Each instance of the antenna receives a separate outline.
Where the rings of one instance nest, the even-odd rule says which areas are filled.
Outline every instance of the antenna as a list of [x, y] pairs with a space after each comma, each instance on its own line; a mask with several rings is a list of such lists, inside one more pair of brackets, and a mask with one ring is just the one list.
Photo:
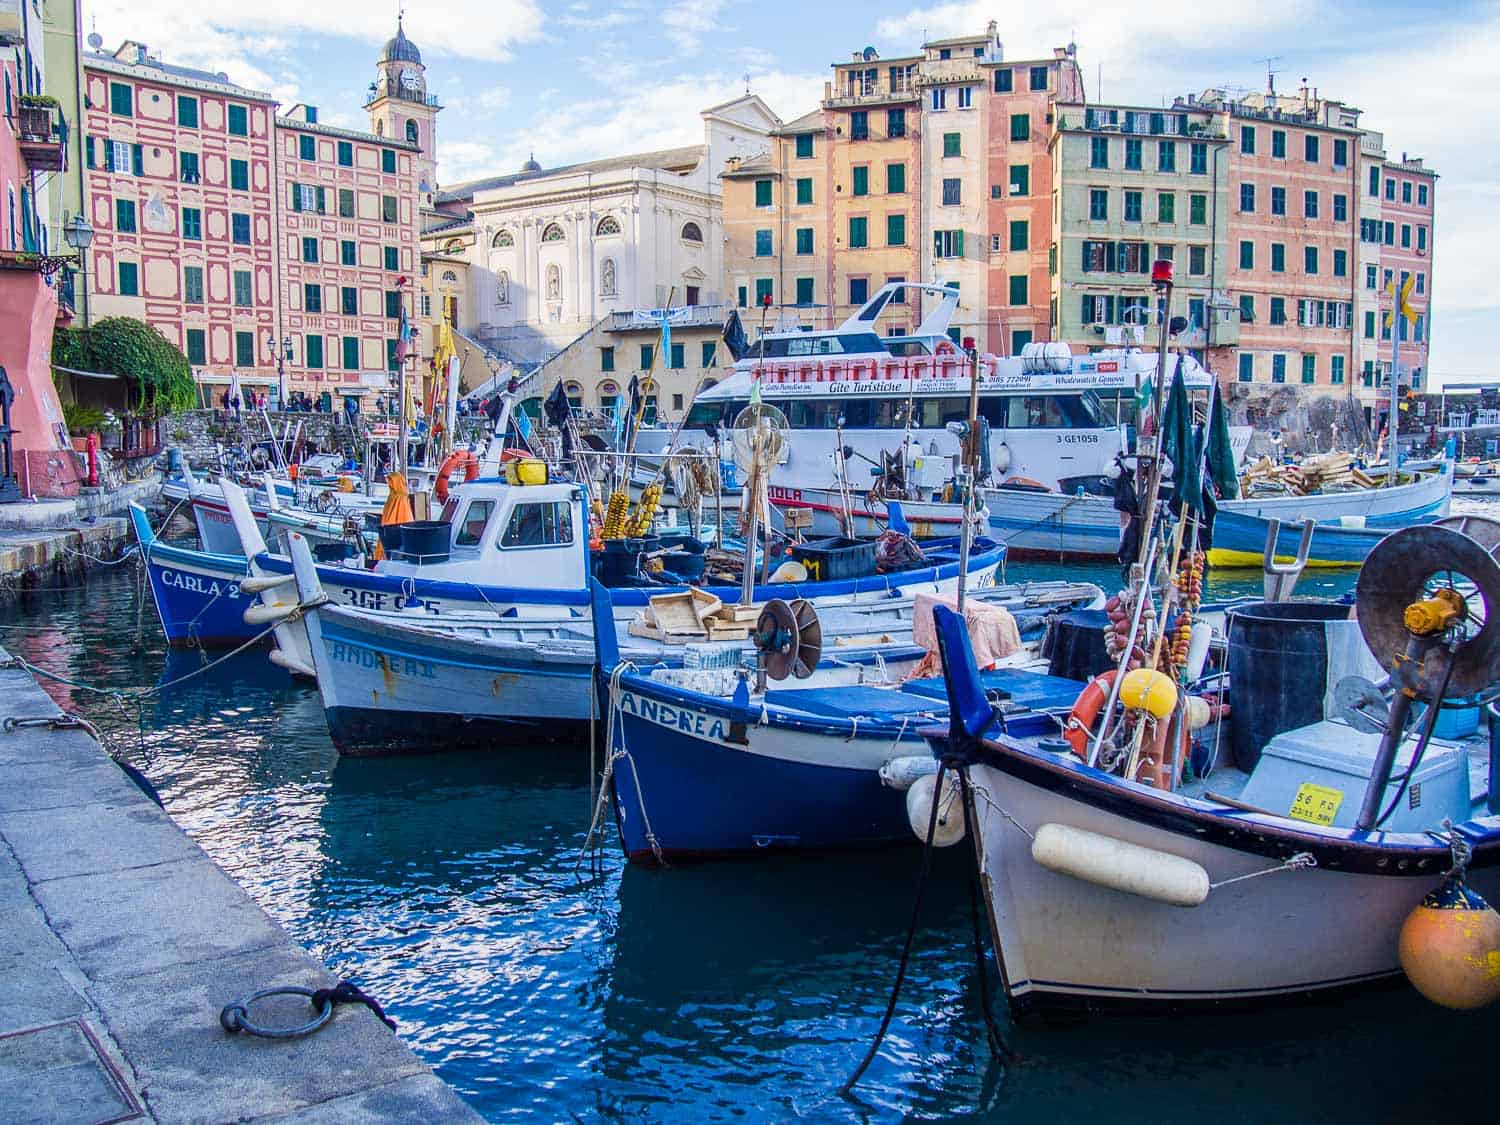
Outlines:
[[1272, 64], [1280, 60], [1282, 56], [1270, 56], [1263, 59], [1267, 69], [1267, 93], [1271, 95], [1275, 95], [1274, 79], [1278, 71], [1272, 69]]
[[747, 96], [751, 93], [751, 76], [748, 70], [744, 73], [743, 78], [745, 85], [745, 92]]

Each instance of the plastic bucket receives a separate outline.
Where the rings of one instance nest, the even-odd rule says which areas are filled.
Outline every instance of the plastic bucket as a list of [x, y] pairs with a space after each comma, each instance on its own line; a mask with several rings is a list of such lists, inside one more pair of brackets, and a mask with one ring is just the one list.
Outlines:
[[408, 522], [400, 525], [400, 551], [410, 559], [428, 561], [439, 561], [448, 559], [451, 527], [447, 522], [425, 520]]
[[1230, 615], [1228, 654], [1231, 694], [1229, 726], [1230, 746], [1237, 768], [1252, 772], [1266, 744], [1278, 734], [1323, 720], [1329, 662], [1326, 623], [1349, 620], [1350, 607], [1346, 604], [1322, 602], [1262, 603], [1235, 608]]

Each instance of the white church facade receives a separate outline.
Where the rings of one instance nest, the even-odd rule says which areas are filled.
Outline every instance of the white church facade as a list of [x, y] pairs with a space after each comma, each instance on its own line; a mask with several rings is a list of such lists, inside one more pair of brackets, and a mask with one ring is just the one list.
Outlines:
[[462, 333], [527, 370], [544, 362], [612, 313], [671, 305], [717, 306], [725, 303], [721, 171], [729, 157], [748, 158], [768, 151], [768, 134], [781, 123], [760, 98], [750, 94], [703, 111], [703, 144], [627, 155], [545, 170], [532, 159], [516, 174], [483, 178], [437, 191], [433, 211], [424, 215], [423, 256], [433, 315], [450, 308]]

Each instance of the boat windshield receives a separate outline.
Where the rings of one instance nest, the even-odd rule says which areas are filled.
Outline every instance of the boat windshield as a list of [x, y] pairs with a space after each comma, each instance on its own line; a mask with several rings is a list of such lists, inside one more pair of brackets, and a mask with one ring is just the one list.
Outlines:
[[879, 336], [873, 333], [818, 334], [808, 333], [793, 336], [765, 337], [753, 344], [746, 354], [746, 359], [760, 359], [763, 341], [765, 359], [792, 358], [846, 354], [884, 353], [885, 348]]

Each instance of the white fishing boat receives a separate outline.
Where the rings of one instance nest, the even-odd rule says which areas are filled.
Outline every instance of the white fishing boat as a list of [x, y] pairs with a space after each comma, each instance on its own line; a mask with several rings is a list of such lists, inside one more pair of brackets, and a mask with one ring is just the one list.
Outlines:
[[[315, 567], [306, 541], [294, 533], [289, 537], [309, 655], [334, 742], [345, 754], [408, 753], [460, 746], [489, 746], [519, 737], [565, 738], [584, 733], [594, 709], [595, 621], [610, 635], [610, 642], [634, 667], [680, 666], [688, 659], [723, 669], [740, 665], [753, 648], [745, 627], [726, 642], [642, 635], [640, 608], [623, 615], [603, 586], [593, 615], [535, 618], [453, 613], [436, 619], [420, 611], [374, 611], [338, 604], [327, 596], [326, 571]], [[860, 604], [833, 597], [817, 610], [825, 643], [841, 662], [881, 663], [878, 653], [910, 650], [914, 599], [898, 597]], [[1097, 588], [1085, 584], [1055, 582], [986, 588], [970, 596], [1012, 611], [1036, 641], [1048, 616], [1103, 600]], [[699, 591], [697, 602], [717, 600]]]
[[[1014, 734], [996, 721], [981, 690], [961, 621], [939, 610], [953, 721], [934, 747], [964, 798], [960, 820], [972, 838], [1004, 985], [1014, 1011], [1241, 1004], [1363, 986], [1406, 972], [1430, 997], [1454, 1007], [1476, 1006], [1500, 995], [1486, 959], [1500, 957], [1500, 918], [1466, 895], [1500, 896], [1500, 816], [1488, 746], [1433, 738], [1445, 700], [1468, 707], [1500, 671], [1500, 523], [1455, 517], [1444, 525], [1397, 530], [1371, 553], [1359, 581], [1357, 630], [1363, 641], [1347, 655], [1390, 673], [1390, 691], [1356, 678], [1328, 685], [1331, 718], [1270, 734], [1252, 763], [1188, 759], [1180, 731], [1194, 728], [1192, 700], [1170, 689], [1170, 678], [1142, 668], [1117, 696], [1124, 711], [1117, 725], [1089, 732], [1111, 684], [1086, 689], [1061, 739]], [[1230, 697], [1236, 710], [1274, 711], [1279, 702], [1236, 678]], [[1306, 660], [1290, 649], [1254, 653], [1258, 663]], [[1407, 734], [1412, 699], [1429, 709]], [[1326, 685], [1307, 685], [1315, 700]]]

